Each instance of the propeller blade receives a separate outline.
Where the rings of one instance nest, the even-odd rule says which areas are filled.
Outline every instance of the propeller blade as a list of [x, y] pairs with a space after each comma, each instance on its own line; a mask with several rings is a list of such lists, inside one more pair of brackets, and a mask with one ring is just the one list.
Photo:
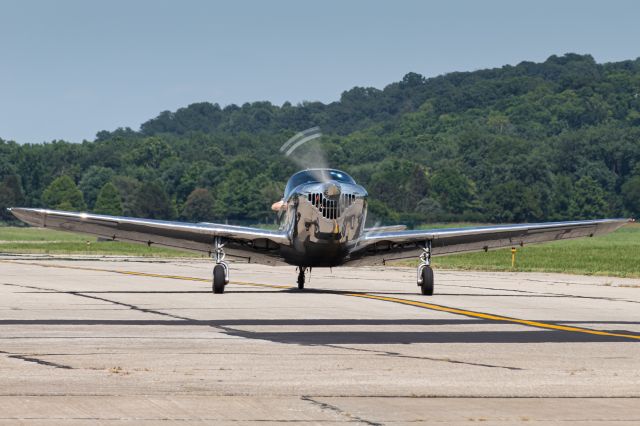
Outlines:
[[296, 134], [286, 141], [280, 148], [280, 152], [285, 152], [285, 156], [289, 156], [296, 148], [309, 141], [318, 138], [322, 136], [322, 133], [320, 132], [320, 128], [317, 126], [302, 131]]
[[[300, 167], [304, 169], [313, 169], [315, 168], [324, 169], [328, 168], [325, 154], [319, 142], [309, 144], [310, 142], [319, 140], [322, 136], [320, 127], [316, 126], [297, 133], [286, 141], [279, 149], [285, 156], [290, 159]], [[326, 173], [318, 172], [318, 180], [323, 183], [329, 179]]]

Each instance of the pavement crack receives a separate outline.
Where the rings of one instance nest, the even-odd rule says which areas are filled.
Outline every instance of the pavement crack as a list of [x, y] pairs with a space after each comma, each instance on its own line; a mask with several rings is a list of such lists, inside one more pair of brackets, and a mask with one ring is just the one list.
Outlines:
[[482, 363], [478, 363], [456, 360], [448, 358], [444, 358], [420, 356], [406, 355], [396, 352], [377, 350], [373, 350], [335, 345], [326, 345], [324, 346], [335, 348], [355, 351], [364, 352], [368, 352], [376, 354], [376, 355], [400, 358], [425, 360], [437, 362], [443, 362], [480, 367], [504, 369], [515, 371], [524, 371], [525, 369], [517, 367], [505, 366]]
[[350, 420], [372, 426], [381, 426], [384, 424], [380, 423], [371, 421], [358, 416], [347, 412], [343, 410], [337, 406], [316, 400], [309, 396], [301, 396], [301, 400], [309, 402], [323, 410], [331, 411], [341, 416], [346, 417]]
[[187, 317], [180, 316], [164, 312], [146, 308], [139, 307], [139, 306], [122, 302], [117, 301], [110, 299], [96, 296], [84, 294], [80, 292], [61, 292], [68, 294], [111, 303], [117, 305], [125, 307], [145, 313], [149, 313], [159, 315], [176, 319], [188, 321], [192, 321], [192, 319]]
[[62, 294], [67, 294], [106, 302], [141, 312], [154, 314], [181, 320], [190, 321], [194, 321], [190, 318], [176, 315], [156, 310], [140, 307], [136, 305], [120, 302], [115, 300], [97, 296], [86, 294], [82, 292], [72, 291], [61, 291], [56, 289], [34, 286], [9, 283], [0, 283], [0, 284], [10, 286], [33, 289], [40, 290]]
[[29, 356], [17, 354], [13, 354], [5, 351], [0, 351], [1, 354], [6, 354], [8, 358], [17, 359], [27, 362], [35, 363], [41, 365], [57, 368], [64, 369], [74, 369], [71, 366], [57, 363], [40, 359], [33, 356]]
[[[512, 293], [517, 293], [527, 295], [523, 297], [547, 297], [570, 298], [578, 299], [599, 300], [640, 304], [640, 301], [618, 298], [595, 296], [584, 296], [564, 293], [540, 292], [517, 289], [510, 289], [480, 286], [467, 285], [448, 283], [446, 284], [440, 284], [441, 286], [465, 288], [498, 291], [504, 291]], [[539, 282], [544, 284], [548, 284], [548, 281], [524, 279], [528, 281]], [[499, 297], [503, 297], [507, 295], [494, 294], [487, 296]]]

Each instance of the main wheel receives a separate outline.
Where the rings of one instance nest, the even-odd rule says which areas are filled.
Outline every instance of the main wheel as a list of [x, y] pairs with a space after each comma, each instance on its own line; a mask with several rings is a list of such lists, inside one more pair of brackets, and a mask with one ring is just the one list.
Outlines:
[[297, 283], [299, 291], [304, 289], [305, 280], [305, 276], [304, 272], [301, 271], [298, 276]]
[[421, 291], [422, 295], [433, 295], [434, 291], [434, 276], [432, 268], [429, 266], [425, 266], [422, 271], [422, 278]]
[[223, 265], [218, 264], [214, 267], [213, 272], [213, 282], [212, 289], [213, 293], [220, 294], [224, 293], [225, 283], [225, 270]]

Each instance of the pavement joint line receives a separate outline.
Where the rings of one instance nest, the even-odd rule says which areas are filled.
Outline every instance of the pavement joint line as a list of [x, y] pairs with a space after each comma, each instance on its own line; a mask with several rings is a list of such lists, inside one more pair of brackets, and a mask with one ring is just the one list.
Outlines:
[[[455, 394], [412, 394], [329, 394], [313, 395], [314, 398], [350, 398], [373, 399], [497, 399], [520, 400], [524, 399], [539, 400], [553, 399], [566, 400], [640, 400], [640, 395], [614, 395], [610, 396], [592, 395], [538, 395], [534, 394], [516, 395], [507, 394], [477, 395]], [[53, 392], [42, 393], [26, 392], [13, 392], [11, 393], [0, 393], [0, 397], [40, 397], [63, 398], [88, 397], [123, 397], [122, 393], [72, 392], [57, 393]], [[198, 393], [175, 393], [171, 396], [217, 397], [226, 398], [248, 396], [243, 393], [229, 393], [202, 392]], [[268, 398], [299, 398], [300, 394], [279, 393], [266, 396]], [[159, 397], [166, 396], [165, 394], [139, 393], [127, 393], [125, 397], [144, 397], [155, 396]]]
[[[640, 335], [636, 334], [611, 332], [579, 327], [561, 325], [548, 322], [535, 321], [467, 310], [407, 299], [403, 299], [366, 293], [359, 293], [331, 290], [313, 290], [317, 292], [369, 299], [401, 304], [420, 308], [443, 312], [491, 321], [513, 323], [537, 328], [588, 334], [606, 337], [616, 337], [640, 341]], [[34, 262], [28, 262], [0, 259], [0, 262], [16, 264], [39, 266], [49, 268], [55, 268], [115, 273], [125, 275], [151, 277], [190, 281], [210, 282], [210, 279], [173, 275], [158, 274], [134, 271], [125, 271], [109, 269], [61, 265], [50, 265]], [[229, 281], [233, 284], [280, 289], [293, 289], [293, 286], [235, 281]]]
[[[71, 366], [57, 363], [44, 360], [38, 358], [34, 355], [26, 355], [8, 352], [6, 351], [0, 350], [0, 354], [7, 356], [8, 358], [17, 359], [23, 361], [51, 367], [65, 369], [74, 369]], [[43, 356], [42, 354], [38, 356]]]
[[463, 361], [447, 358], [441, 358], [421, 356], [404, 355], [397, 352], [378, 350], [373, 350], [328, 344], [324, 346], [328, 347], [342, 349], [353, 351], [373, 353], [382, 356], [426, 360], [436, 362], [443, 362], [481, 367], [505, 369], [513, 371], [519, 371], [526, 370], [523, 368], [497, 365], [482, 363], [476, 363]]
[[372, 426], [382, 426], [382, 423], [373, 422], [353, 414], [346, 412], [342, 409], [334, 404], [330, 404], [326, 402], [319, 401], [309, 396], [304, 395], [299, 399], [309, 402], [323, 410], [331, 411], [337, 415], [356, 422]]
[[[543, 293], [517, 289], [505, 289], [490, 287], [482, 287], [448, 283], [446, 284], [441, 284], [444, 286], [477, 289], [484, 289], [494, 291], [504, 291], [512, 293], [521, 293], [538, 297], [562, 297], [583, 299], [602, 300], [616, 302], [620, 302], [640, 304], [640, 301], [612, 298], [589, 296], [583, 296], [561, 293], [543, 292]], [[529, 281], [545, 283], [541, 280], [538, 280], [526, 279]], [[505, 296], [497, 294], [496, 297]]]

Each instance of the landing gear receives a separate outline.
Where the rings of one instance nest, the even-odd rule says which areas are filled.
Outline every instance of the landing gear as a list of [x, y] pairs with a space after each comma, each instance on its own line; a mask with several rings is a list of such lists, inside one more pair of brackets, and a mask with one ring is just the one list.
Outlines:
[[218, 294], [224, 293], [224, 289], [226, 284], [225, 271], [223, 264], [219, 264], [214, 266], [213, 273], [213, 282], [212, 289], [213, 293]]
[[417, 269], [417, 284], [421, 287], [421, 291], [422, 295], [426, 295], [431, 296], [434, 292], [434, 277], [432, 268], [430, 267], [431, 249], [431, 242], [430, 240], [426, 242], [423, 252], [420, 256], [421, 263]]
[[433, 295], [434, 289], [434, 278], [433, 271], [431, 267], [427, 265], [422, 269], [421, 276], [421, 284], [419, 278], [419, 283], [421, 290], [422, 295], [426, 295], [430, 296]]
[[225, 286], [229, 281], [229, 269], [227, 263], [224, 262], [225, 254], [223, 249], [224, 245], [222, 242], [220, 237], [215, 237], [214, 242], [214, 251], [213, 256], [216, 264], [213, 270], [213, 276], [212, 289], [213, 293], [220, 294], [224, 293]]
[[306, 268], [304, 267], [298, 267], [298, 271], [299, 271], [297, 282], [298, 288], [299, 290], [303, 290], [304, 289], [305, 279], [305, 274]]

